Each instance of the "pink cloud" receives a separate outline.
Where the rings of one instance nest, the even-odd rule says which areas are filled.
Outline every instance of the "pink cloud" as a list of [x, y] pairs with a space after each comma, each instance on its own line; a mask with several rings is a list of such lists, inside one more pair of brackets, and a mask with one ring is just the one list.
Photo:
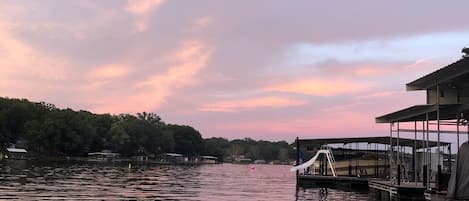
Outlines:
[[127, 5], [126, 10], [136, 15], [144, 15], [156, 8], [160, 6], [164, 1], [162, 0], [129, 0]]
[[394, 96], [405, 96], [404, 90], [400, 90], [402, 91], [380, 91], [367, 94], [359, 96], [356, 97], [357, 100], [364, 100], [371, 99], [384, 98]]
[[389, 73], [393, 71], [391, 68], [382, 68], [374, 66], [363, 66], [356, 68], [353, 73], [358, 76], [372, 76], [383, 75], [387, 73]]
[[197, 18], [194, 22], [194, 24], [198, 27], [203, 28], [208, 26], [214, 22], [215, 21], [212, 17], [206, 16], [202, 16], [204, 17]]
[[[359, 9], [337, 8], [342, 12], [329, 12], [330, 3], [320, 4], [306, 1], [295, 4], [277, 2], [264, 5], [263, 13], [259, 14], [259, 9], [248, 9], [237, 1], [204, 3], [155, 0], [129, 1], [84, 1], [68, 3], [26, 2], [2, 2], [0, 8], [0, 96], [27, 98], [54, 103], [60, 107], [69, 107], [101, 113], [113, 113], [150, 111], [156, 112], [169, 122], [186, 123], [204, 131], [203, 136], [243, 137], [266, 136], [270, 139], [280, 138], [293, 140], [293, 136], [361, 136], [372, 133], [376, 135], [387, 134], [387, 125], [376, 125], [373, 117], [425, 102], [424, 94], [414, 95], [403, 92], [405, 83], [453, 61], [448, 55], [439, 53], [454, 50], [455, 57], [459, 57], [458, 43], [466, 38], [441, 40], [437, 43], [417, 44], [418, 54], [409, 57], [383, 60], [367, 55], [361, 60], [354, 57], [353, 52], [349, 55], [339, 54], [336, 49], [326, 50], [333, 56], [324, 62], [306, 66], [272, 65], [283, 63], [285, 49], [299, 43], [321, 44], [346, 44], [350, 42], [382, 41], [375, 49], [386, 48], [385, 44], [395, 38], [403, 38], [406, 45], [400, 47], [414, 46], [411, 39], [418, 35], [427, 36], [432, 40], [442, 32], [457, 32], [456, 36], [467, 36], [468, 25], [461, 16], [465, 6], [452, 6], [453, 12], [438, 16], [429, 11], [416, 17], [415, 8], [422, 6], [417, 3], [405, 7], [402, 13], [388, 12], [388, 6], [403, 7], [395, 3], [384, 4], [371, 1], [366, 4], [373, 12], [358, 16]], [[368, 29], [377, 23], [392, 25], [379, 29]], [[445, 3], [428, 4], [437, 9]], [[423, 55], [428, 58], [410, 61]], [[405, 18], [410, 23], [397, 23]], [[341, 60], [344, 56], [356, 59]], [[429, 20], [422, 24], [422, 19], [439, 19]], [[317, 12], [308, 12], [314, 7]], [[435, 48], [442, 51], [427, 51]], [[321, 23], [327, 18], [329, 23]]]
[[305, 79], [297, 81], [288, 82], [284, 84], [280, 84], [269, 86], [264, 88], [265, 91], [280, 92], [285, 92], [302, 94], [318, 96], [334, 96], [344, 94], [351, 94], [356, 93], [365, 92], [371, 89], [373, 85], [371, 83], [365, 82], [354, 81], [341, 79], [320, 79], [314, 78], [312, 79]]
[[155, 10], [159, 7], [164, 3], [164, 0], [129, 0], [127, 5], [125, 9], [129, 12], [135, 16], [136, 20], [135, 24], [137, 31], [143, 31], [147, 30], [148, 22], [151, 18], [149, 16], [151, 12]]
[[45, 54], [19, 39], [11, 33], [12, 27], [10, 24], [0, 21], [0, 91], [1, 95], [15, 97], [30, 97], [37, 98], [39, 91], [43, 91], [47, 89], [57, 89], [57, 87], [54, 83], [67, 79], [69, 75], [69, 70], [67, 67], [69, 63], [65, 60], [58, 58], [51, 57]]
[[129, 86], [129, 89], [123, 97], [114, 97], [108, 100], [105, 99], [101, 105], [93, 109], [94, 111], [101, 112], [112, 112], [116, 113], [131, 112], [148, 111], [157, 109], [163, 105], [168, 97], [172, 95], [179, 88], [196, 84], [196, 80], [195, 76], [205, 67], [210, 57], [212, 50], [199, 41], [187, 41], [182, 44], [182, 47], [170, 54], [164, 57], [171, 63], [174, 63], [165, 72], [149, 76], [148, 78], [134, 84], [133, 86]]
[[[321, 118], [313, 117], [292, 118], [279, 120], [264, 120], [245, 122], [233, 122], [221, 123], [214, 125], [212, 129], [219, 133], [236, 133], [237, 136], [230, 136], [234, 138], [265, 135], [261, 138], [269, 137], [274, 139], [280, 136], [298, 136], [311, 138], [326, 137], [340, 137], [380, 135], [386, 135], [383, 125], [374, 124], [374, 118], [367, 113], [347, 112], [340, 113], [333, 113], [329, 114], [325, 113], [321, 113]], [[240, 133], [244, 133], [246, 136], [239, 136]]]
[[252, 109], [259, 108], [282, 108], [287, 107], [300, 106], [306, 104], [306, 101], [297, 100], [289, 98], [274, 97], [270, 96], [271, 97], [265, 97], [246, 99], [241, 100], [223, 101], [215, 102], [202, 105], [198, 110], [200, 111], [221, 112], [234, 112], [242, 110]]
[[96, 79], [100, 80], [107, 79], [113, 79], [126, 76], [129, 74], [129, 67], [119, 64], [109, 64], [111, 65], [100, 66], [93, 69], [88, 73], [88, 77], [93, 80]]

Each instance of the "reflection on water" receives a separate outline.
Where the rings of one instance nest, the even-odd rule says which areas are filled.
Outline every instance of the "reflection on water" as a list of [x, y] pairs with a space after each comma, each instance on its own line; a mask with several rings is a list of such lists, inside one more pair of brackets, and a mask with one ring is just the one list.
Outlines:
[[26, 200], [49, 199], [65, 199], [72, 200], [95, 199], [125, 199], [176, 200], [367, 200], [366, 194], [329, 189], [306, 189], [300, 188], [296, 191], [295, 180], [295, 175], [289, 171], [290, 166], [258, 165], [236, 165], [232, 164], [191, 166], [150, 166], [133, 164], [130, 170], [127, 164], [71, 163], [58, 162], [52, 163], [40, 163], [28, 161], [0, 161], [0, 200], [13, 199]]
[[351, 201], [358, 201], [369, 200], [368, 194], [367, 193], [359, 192], [347, 191], [334, 189], [322, 188], [300, 188], [297, 192], [297, 200], [306, 200], [333, 201], [342, 201], [346, 200]]

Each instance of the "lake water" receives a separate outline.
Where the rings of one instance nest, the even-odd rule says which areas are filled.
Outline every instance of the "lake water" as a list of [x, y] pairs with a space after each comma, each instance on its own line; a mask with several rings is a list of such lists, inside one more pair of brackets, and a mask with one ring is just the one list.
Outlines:
[[46, 163], [40, 163], [28, 161], [0, 161], [0, 200], [12, 199], [23, 200], [54, 199], [81, 200], [203, 200], [295, 200], [367, 200], [367, 194], [330, 189], [306, 188], [295, 189], [295, 174], [289, 171], [290, 166], [270, 165], [243, 165], [227, 164], [192, 166], [181, 166], [133, 165], [130, 170], [127, 164], [71, 163], [62, 162]]

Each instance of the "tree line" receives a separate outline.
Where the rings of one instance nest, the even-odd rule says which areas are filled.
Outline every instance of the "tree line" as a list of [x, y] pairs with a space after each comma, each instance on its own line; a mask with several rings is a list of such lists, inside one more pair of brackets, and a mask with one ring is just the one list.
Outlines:
[[111, 150], [119, 153], [123, 156], [154, 155], [165, 153], [179, 153], [189, 157], [201, 155], [212, 155], [221, 159], [233, 156], [241, 155], [253, 159], [262, 159], [267, 161], [278, 160], [285, 161], [294, 156], [291, 146], [286, 141], [279, 142], [257, 141], [248, 138], [240, 140], [229, 140], [222, 138], [215, 138], [203, 139], [199, 131], [190, 126], [165, 123], [157, 114], [144, 112], [135, 115], [127, 114], [114, 115], [106, 114], [94, 114], [84, 110], [76, 111], [69, 109], [60, 109], [51, 104], [41, 102], [37, 103], [22, 99], [0, 98], [0, 147], [3, 149], [14, 144], [20, 147], [27, 148], [29, 152], [39, 155], [52, 156], [85, 156], [90, 152], [97, 152], [103, 150]]

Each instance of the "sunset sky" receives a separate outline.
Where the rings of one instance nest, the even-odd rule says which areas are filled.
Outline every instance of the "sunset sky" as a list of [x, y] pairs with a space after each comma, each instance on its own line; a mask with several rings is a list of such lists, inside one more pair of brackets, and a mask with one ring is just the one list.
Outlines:
[[158, 113], [166, 122], [191, 125], [200, 131], [205, 138], [217, 136], [231, 139], [249, 137], [256, 139], [293, 141], [296, 136], [305, 137], [379, 136], [388, 135], [388, 125], [378, 125], [373, 121], [375, 117], [412, 105], [425, 103], [424, 92], [405, 92], [405, 84], [461, 58], [461, 49], [469, 44], [468, 1], [378, 1], [374, 0], [342, 1], [276, 1], [272, 0], [238, 1], [187, 1], [177, 0], [95, 1], [32, 0], [28, 1], [3, 1], [0, 5], [0, 96], [50, 102], [61, 108], [69, 107], [75, 110], [87, 110], [97, 113], [133, 113], [145, 111]]

